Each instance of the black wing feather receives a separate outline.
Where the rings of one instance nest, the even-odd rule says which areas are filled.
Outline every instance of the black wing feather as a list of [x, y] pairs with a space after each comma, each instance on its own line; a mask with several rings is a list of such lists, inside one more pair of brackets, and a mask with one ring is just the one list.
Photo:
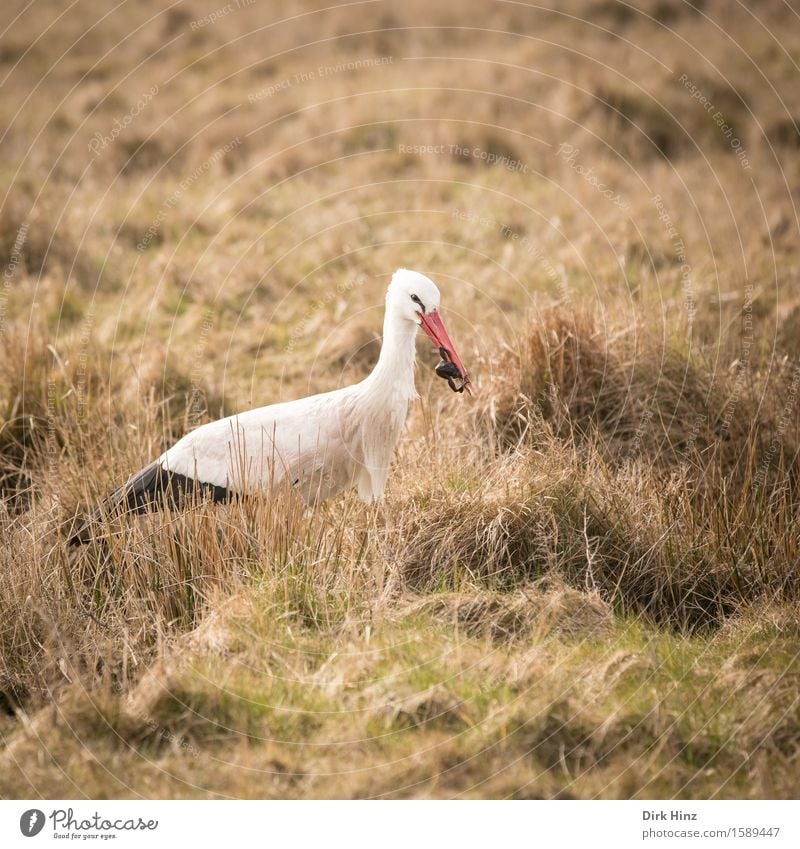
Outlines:
[[228, 501], [232, 493], [225, 487], [207, 483], [164, 469], [159, 461], [155, 461], [133, 476], [122, 486], [112, 492], [101, 505], [90, 514], [68, 540], [70, 546], [84, 544], [92, 540], [92, 527], [104, 517], [114, 512], [122, 511], [134, 514], [142, 513], [149, 508], [156, 508], [168, 503], [174, 506], [179, 506], [191, 500], [196, 494], [216, 502]]

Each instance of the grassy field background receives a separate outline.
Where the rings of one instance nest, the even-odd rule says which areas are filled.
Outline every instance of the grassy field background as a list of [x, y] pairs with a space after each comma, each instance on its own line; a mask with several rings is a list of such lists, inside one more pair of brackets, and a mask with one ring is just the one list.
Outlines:
[[[800, 16], [794, 3], [577, 0], [571, 3], [360, 1], [319, 10], [299, 2], [4, 2], [0, 41], [0, 797], [237, 797], [796, 798], [800, 792], [800, 468], [800, 256], [797, 209], [800, 192]], [[382, 505], [367, 509], [351, 494], [306, 513], [282, 498], [105, 525], [102, 542], [73, 551], [64, 546], [72, 520], [191, 427], [220, 415], [347, 384], [367, 374], [379, 352], [383, 293], [394, 268], [419, 269], [439, 283], [447, 325], [479, 389], [474, 399], [453, 395], [432, 373], [438, 355], [419, 340], [418, 390]]]

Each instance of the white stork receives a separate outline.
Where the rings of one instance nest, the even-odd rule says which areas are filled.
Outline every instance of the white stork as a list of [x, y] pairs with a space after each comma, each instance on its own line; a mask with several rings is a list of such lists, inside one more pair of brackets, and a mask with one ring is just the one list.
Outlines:
[[382, 346], [379, 359], [370, 375], [355, 385], [289, 402], [265, 406], [205, 424], [190, 432], [106, 499], [69, 540], [74, 544], [89, 541], [92, 522], [118, 508], [137, 512], [168, 499], [177, 500], [197, 490], [218, 502], [253, 489], [269, 490], [288, 484], [308, 503], [329, 497], [355, 485], [362, 500], [369, 503], [383, 497], [389, 465], [407, 413], [408, 402], [417, 397], [414, 380], [415, 336], [420, 326], [437, 347], [443, 360], [435, 370], [456, 391], [470, 390], [471, 382], [439, 316], [440, 294], [435, 284], [423, 274], [402, 268], [394, 273], [387, 291]]

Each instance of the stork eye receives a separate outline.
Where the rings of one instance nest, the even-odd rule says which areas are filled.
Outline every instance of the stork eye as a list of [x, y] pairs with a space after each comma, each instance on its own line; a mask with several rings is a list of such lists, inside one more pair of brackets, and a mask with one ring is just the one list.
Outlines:
[[425, 313], [425, 307], [421, 300], [416, 294], [411, 294], [411, 299], [421, 307], [423, 313]]

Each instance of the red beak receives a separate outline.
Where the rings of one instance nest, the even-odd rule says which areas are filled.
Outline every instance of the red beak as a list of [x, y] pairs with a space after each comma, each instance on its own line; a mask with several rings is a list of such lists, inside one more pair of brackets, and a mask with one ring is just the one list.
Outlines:
[[451, 341], [437, 310], [426, 314], [420, 313], [420, 320], [422, 328], [438, 349], [443, 349], [443, 358], [453, 363], [459, 371], [465, 389], [472, 395], [471, 383], [466, 370]]

